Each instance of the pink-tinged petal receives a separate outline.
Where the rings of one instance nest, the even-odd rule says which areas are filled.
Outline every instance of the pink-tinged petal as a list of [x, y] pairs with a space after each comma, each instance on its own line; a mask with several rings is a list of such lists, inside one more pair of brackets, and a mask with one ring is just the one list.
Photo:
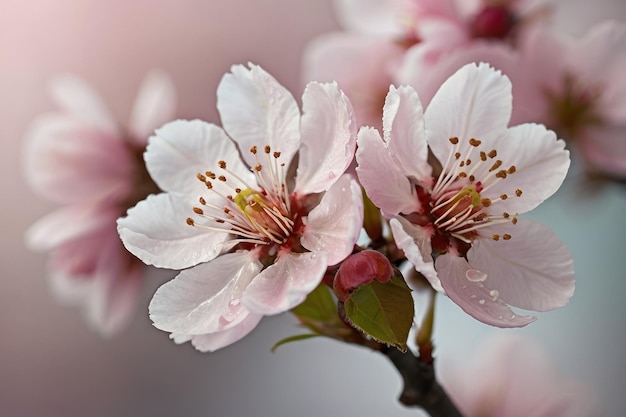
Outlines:
[[245, 290], [242, 299], [243, 305], [254, 313], [266, 315], [278, 314], [288, 310], [303, 302], [307, 296], [320, 283], [327, 268], [326, 252], [309, 252], [305, 253], [288, 253], [278, 257], [275, 263], [262, 271], [248, 286]]
[[469, 315], [484, 323], [501, 328], [522, 327], [534, 321], [536, 317], [518, 315], [513, 312], [504, 301], [482, 282], [468, 278], [468, 271], [477, 271], [464, 258], [447, 253], [438, 257], [435, 262], [435, 267], [438, 273], [446, 295]]
[[336, 83], [321, 84], [316, 82], [310, 82], [303, 93], [303, 114], [301, 122], [301, 141], [296, 181], [294, 192], [303, 195], [317, 193], [325, 191], [336, 182], [350, 164], [354, 156], [356, 145], [356, 124], [350, 101], [338, 88]]
[[241, 297], [249, 283], [259, 272], [263, 265], [248, 251], [224, 254], [209, 262], [201, 264], [181, 272], [177, 277], [161, 286], [155, 293], [149, 306], [150, 318], [156, 327], [162, 330], [177, 333], [196, 335], [211, 333], [238, 325], [249, 313], [240, 301]]
[[202, 352], [212, 352], [232, 344], [238, 341], [255, 329], [263, 316], [258, 314], [248, 313], [244, 320], [243, 320], [235, 326], [229, 328], [215, 333], [192, 336], [191, 341], [192, 345], [198, 350]]
[[203, 228], [189, 226], [186, 222], [187, 217], [193, 213], [192, 208], [195, 203], [167, 193], [156, 195], [151, 195], [129, 210], [126, 217], [119, 218], [117, 222], [118, 232], [126, 248], [145, 263], [163, 268], [182, 269], [213, 259], [219, 254], [225, 241], [228, 237], [227, 233], [214, 232]]
[[590, 171], [597, 172], [618, 178], [626, 179], [626, 124], [624, 125], [608, 125], [588, 130], [581, 135], [581, 139], [578, 143], [586, 162], [589, 164]]
[[[541, 224], [521, 218], [516, 224], [503, 224], [494, 226], [484, 233], [489, 235], [483, 239], [477, 239], [466, 255], [472, 267], [486, 272], [488, 275], [483, 284], [491, 290], [497, 291], [501, 299], [511, 305], [528, 310], [543, 311], [554, 309], [566, 305], [573, 294], [575, 286], [573, 263], [570, 253], [553, 231]], [[494, 232], [503, 237], [505, 233], [511, 236], [510, 240], [502, 240], [494, 241], [491, 237]]]
[[348, 175], [344, 175], [325, 193], [320, 202], [303, 220], [305, 227], [301, 240], [301, 245], [312, 252], [325, 252], [327, 256], [327, 265], [334, 265], [341, 261], [351, 253], [359, 235], [363, 222], [363, 208], [362, 193], [358, 184]]
[[59, 76], [52, 81], [51, 86], [51, 93], [53, 98], [58, 105], [73, 118], [89, 127], [96, 129], [109, 136], [119, 138], [119, 132], [115, 120], [112, 116], [102, 100], [92, 87], [82, 79], [76, 76], [69, 74]]
[[84, 300], [88, 320], [91, 326], [105, 336], [109, 336], [118, 332], [125, 326], [134, 315], [138, 306], [143, 287], [143, 275], [146, 267], [128, 253], [121, 243], [116, 233], [112, 229], [101, 242], [96, 269], [92, 277], [92, 286], [89, 297]]
[[576, 46], [568, 56], [568, 62], [575, 74], [584, 80], [590, 80], [605, 81], [613, 68], [617, 58], [621, 58], [626, 51], [626, 24], [622, 22], [607, 20], [591, 28], [587, 34], [580, 40], [576, 44]]
[[83, 236], [98, 232], [106, 228], [114, 231], [116, 227], [116, 220], [120, 214], [118, 208], [98, 205], [81, 205], [77, 206], [70, 206], [59, 209], [47, 215], [40, 219], [28, 229], [26, 233], [26, 240], [27, 244], [32, 250], [43, 251], [51, 250], [60, 245], [71, 240], [78, 239]]
[[512, 105], [511, 83], [508, 78], [485, 63], [480, 64], [469, 64], [461, 68], [442, 85], [435, 95], [425, 111], [425, 121], [429, 144], [432, 151], [439, 161], [444, 163], [453, 151], [453, 146], [448, 139], [455, 136], [460, 139], [458, 151], [463, 155], [470, 147], [468, 141], [471, 137], [486, 141], [490, 141], [504, 133], [511, 115]]
[[304, 81], [315, 80], [322, 82], [336, 81], [339, 87], [349, 98], [352, 104], [358, 124], [376, 127], [380, 127], [384, 100], [392, 80], [392, 74], [404, 54], [404, 49], [398, 44], [385, 39], [365, 37], [348, 33], [329, 33], [315, 39], [306, 46], [303, 61]]
[[612, 67], [608, 72], [601, 95], [598, 112], [605, 118], [607, 124], [613, 124], [626, 125], [626, 79], [623, 75], [626, 71], [626, 51], [623, 51], [620, 56], [615, 57]]
[[358, 177], [368, 196], [386, 217], [401, 213], [411, 213], [420, 211], [421, 205], [415, 193], [415, 188], [401, 169], [394, 155], [390, 154], [377, 130], [372, 128], [362, 127], [357, 136], [358, 147], [356, 154], [356, 159], [358, 163], [356, 170]]
[[126, 197], [131, 190], [134, 168], [131, 153], [127, 145], [108, 134], [94, 128], [83, 125], [77, 121], [61, 115], [43, 115], [36, 119], [28, 133], [24, 156], [25, 176], [35, 190], [45, 197], [56, 202], [68, 204], [90, 200], [119, 200]]
[[[187, 194], [195, 198], [209, 193], [205, 184], [196, 178], [199, 173], [204, 175], [206, 171], [211, 171], [218, 175], [224, 174], [218, 166], [218, 161], [226, 161], [227, 169], [251, 184], [255, 184], [252, 174], [242, 161], [239, 153], [233, 141], [218, 126], [199, 120], [178, 120], [167, 124], [158, 130], [155, 136], [150, 137], [145, 156], [146, 166], [155, 183], [164, 191]], [[219, 181], [211, 181], [217, 191], [225, 195], [232, 194], [232, 188], [228, 188], [225, 184]], [[225, 173], [226, 177], [233, 181], [233, 176]], [[249, 187], [240, 183], [242, 189]]]
[[[565, 148], [564, 140], [558, 140], [555, 133], [547, 129], [542, 125], [530, 124], [524, 124], [509, 129], [506, 134], [493, 144], [493, 148], [498, 150], [497, 159], [503, 161], [501, 168], [507, 170], [513, 165], [515, 171], [502, 179], [491, 176], [495, 183], [491, 186], [491, 181], [487, 182], [481, 196], [494, 200], [498, 199], [503, 195], [508, 195], [506, 199], [493, 204], [491, 211], [507, 212], [511, 214], [518, 213], [523, 213], [533, 209], [557, 191], [565, 178], [570, 164], [569, 152]], [[483, 178], [483, 174], [489, 169], [490, 164], [486, 164], [481, 170], [477, 170], [475, 174], [477, 178]], [[521, 190], [521, 196], [516, 196], [516, 190]], [[491, 146], [486, 143], [487, 149]]]
[[388, 150], [394, 157], [404, 175], [425, 183], [431, 180], [432, 169], [427, 160], [428, 156], [428, 146], [424, 126], [424, 121], [422, 105], [414, 89], [408, 86], [402, 86], [398, 88], [390, 86], [383, 110], [383, 125], [384, 139], [387, 144]]
[[131, 138], [136, 145], [141, 146], [145, 146], [149, 137], [153, 134], [155, 129], [163, 125], [167, 122], [172, 121], [175, 116], [177, 96], [175, 87], [171, 79], [164, 71], [158, 70], [151, 70], [144, 79], [140, 87], [132, 109], [129, 125], [131, 133]]
[[398, 6], [394, 0], [339, 0], [334, 3], [336, 10], [336, 14], [343, 27], [350, 31], [362, 34], [382, 36], [393, 38], [402, 34], [404, 29], [401, 18], [403, 10]]
[[[432, 256], [431, 238], [433, 234], [432, 228], [418, 226], [413, 224], [401, 217], [396, 217], [390, 220], [390, 226], [395, 242], [418, 272], [422, 274], [436, 291], [444, 292], [443, 288], [434, 267]], [[417, 289], [416, 285], [409, 280], [407, 283], [412, 288]]]
[[[224, 75], [217, 89], [217, 107], [224, 129], [238, 144], [243, 156], [249, 166], [257, 165], [257, 158], [248, 150], [253, 146], [259, 147], [259, 153], [265, 145], [270, 145], [272, 151], [282, 152], [279, 160], [288, 165], [300, 146], [300, 115], [297, 103], [289, 91], [280, 84], [269, 74], [258, 66], [249, 63], [249, 69], [241, 65], [236, 65], [231, 68], [231, 72]], [[264, 159], [259, 159], [261, 163], [265, 163]]]

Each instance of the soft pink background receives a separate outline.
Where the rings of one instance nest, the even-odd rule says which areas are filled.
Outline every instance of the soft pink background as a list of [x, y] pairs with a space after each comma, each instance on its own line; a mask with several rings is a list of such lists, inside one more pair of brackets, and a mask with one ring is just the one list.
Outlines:
[[[160, 67], [172, 74], [180, 94], [180, 116], [217, 121], [214, 92], [221, 76], [233, 64], [251, 61], [262, 65], [299, 97], [302, 85], [299, 79], [301, 49], [311, 37], [337, 27], [329, 0], [174, 0], [64, 0], [48, 1], [0, 0], [0, 185], [2, 190], [0, 248], [0, 416], [235, 416], [413, 415], [417, 412], [400, 407], [396, 400], [401, 381], [383, 358], [363, 350], [322, 339], [283, 347], [272, 355], [268, 350], [277, 339], [297, 332], [294, 320], [288, 315], [264, 320], [257, 330], [242, 342], [217, 353], [201, 355], [188, 346], [174, 346], [163, 332], [154, 329], [143, 312], [123, 334], [105, 341], [87, 329], [77, 310], [58, 305], [50, 296], [45, 278], [45, 255], [29, 253], [23, 242], [24, 229], [54, 207], [30, 192], [23, 179], [21, 147], [26, 126], [38, 114], [53, 108], [46, 94], [46, 83], [54, 73], [72, 72], [87, 78], [103, 96], [116, 116], [125, 121], [139, 81], [150, 68]], [[593, 386], [605, 403], [608, 416], [623, 415], [626, 362], [622, 355], [625, 331], [624, 318], [626, 225], [622, 219], [626, 200], [623, 189], [608, 189], [580, 204], [572, 185], [536, 213], [535, 218], [551, 224], [572, 250], [578, 274], [577, 292], [569, 307], [543, 315], [539, 321], [521, 332], [542, 340], [562, 371]], [[440, 357], [470, 355], [483, 337], [498, 331], [474, 322], [444, 298], [439, 304], [436, 334]], [[563, 0], [555, 21], [565, 32], [580, 33], [589, 24], [608, 17], [626, 19], [626, 3], [622, 0], [605, 0], [589, 5], [583, 1]], [[150, 292], [172, 274], [164, 271], [152, 275], [141, 309], [146, 310]]]

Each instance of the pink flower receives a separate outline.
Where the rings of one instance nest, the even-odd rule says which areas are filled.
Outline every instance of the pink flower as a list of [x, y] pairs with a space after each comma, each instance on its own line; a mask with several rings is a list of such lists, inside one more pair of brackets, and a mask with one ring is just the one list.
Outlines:
[[150, 305], [150, 316], [157, 328], [171, 333], [177, 343], [189, 341], [200, 351], [212, 351], [239, 340], [254, 328], [262, 316], [284, 312], [299, 304], [321, 281], [328, 266], [337, 264], [351, 253], [362, 225], [361, 191], [356, 181], [343, 174], [353, 158], [356, 139], [356, 127], [350, 102], [335, 84], [309, 83], [303, 95], [303, 115], [289, 92], [260, 67], [250, 64], [249, 68], [234, 65], [218, 86], [218, 108], [224, 128], [200, 121], [175, 121], [164, 126], [150, 139], [145, 158], [148, 170], [155, 182], [166, 192], [150, 196], [128, 211], [128, 216], [118, 220], [118, 229], [125, 246], [146, 263], [173, 269], [189, 268], [158, 289]]
[[590, 388], [577, 381], [566, 378], [559, 374], [540, 346], [531, 340], [516, 336], [500, 336], [490, 340], [480, 348], [480, 356], [470, 364], [457, 361], [453, 368], [447, 361], [440, 363], [448, 365], [441, 372], [443, 384], [465, 417], [594, 417], [602, 414]]
[[[545, 311], [566, 304], [574, 290], [572, 261], [567, 249], [551, 231], [542, 225], [517, 217], [537, 206], [559, 188], [569, 168], [569, 154], [564, 148], [564, 142], [540, 125], [528, 124], [507, 128], [512, 106], [511, 85], [508, 79], [485, 64], [469, 64], [462, 68], [442, 85], [424, 113], [416, 92], [410, 87], [390, 88], [383, 110], [383, 139], [376, 129], [364, 127], [358, 133], [357, 174], [369, 197], [390, 220], [391, 229], [396, 242], [416, 269], [425, 276], [436, 290], [443, 292], [466, 312], [482, 322], [500, 327], [519, 327], [530, 323], [535, 318], [513, 314], [509, 305], [528, 310]], [[430, 163], [429, 152], [434, 158]]]
[[569, 141], [574, 141], [589, 171], [624, 179], [626, 175], [626, 84], [624, 76], [626, 72], [626, 24], [608, 21], [595, 26], [581, 40], [561, 39], [546, 31], [533, 31], [522, 47], [522, 58], [517, 70], [509, 72], [516, 82], [515, 94], [517, 111], [512, 116], [517, 121], [540, 120]]
[[90, 325], [105, 335], [111, 334], [121, 329], [131, 318], [138, 301], [145, 267], [126, 251], [117, 236], [116, 219], [130, 206], [157, 188], [146, 173], [140, 157], [152, 129], [173, 117], [176, 97], [173, 85], [165, 74], [155, 71], [146, 76], [135, 102], [128, 131], [119, 127], [98, 96], [84, 81], [70, 75], [58, 78], [52, 85], [53, 97], [62, 110], [58, 112], [40, 116], [33, 124], [27, 139], [24, 164], [27, 179], [35, 190], [43, 196], [65, 206], [41, 219], [27, 231], [28, 245], [36, 250], [51, 251], [50, 274], [52, 290], [62, 301], [82, 305]]

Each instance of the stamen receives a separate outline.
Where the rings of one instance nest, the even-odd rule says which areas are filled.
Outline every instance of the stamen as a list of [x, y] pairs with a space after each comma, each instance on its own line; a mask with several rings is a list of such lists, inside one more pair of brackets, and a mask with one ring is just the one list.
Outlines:
[[195, 213], [199, 215], [203, 215], [204, 213], [204, 212], [201, 208], [195, 207], [193, 207], [194, 214]]
[[483, 143], [479, 140], [474, 138], [470, 138], [469, 143], [471, 146], [476, 147], [480, 146], [481, 143]]
[[186, 220], [186, 224], [192, 226], [196, 225], [195, 224], [195, 223], [193, 219], [188, 217]]
[[517, 197], [520, 197], [522, 194], [522, 190], [520, 189], [516, 189], [515, 193]]
[[504, 234], [503, 237], [504, 240], [509, 240], [511, 239], [511, 235], [509, 234]]

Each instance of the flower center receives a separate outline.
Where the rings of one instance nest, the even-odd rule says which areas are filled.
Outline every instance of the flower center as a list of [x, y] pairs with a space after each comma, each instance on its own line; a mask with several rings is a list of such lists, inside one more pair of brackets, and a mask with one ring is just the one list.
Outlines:
[[[256, 178], [258, 186], [251, 185], [228, 168], [227, 162], [223, 160], [218, 161], [218, 170], [197, 174], [196, 178], [203, 183], [213, 195], [209, 198], [199, 197], [200, 206], [193, 207], [195, 218], [201, 218], [202, 223], [191, 217], [186, 220], [188, 225], [233, 235], [234, 243], [249, 243], [257, 245], [282, 245], [291, 237], [298, 215], [291, 210], [290, 196], [286, 184], [284, 163], [280, 161], [280, 152], [272, 152], [269, 145], [264, 147], [265, 165], [257, 159], [257, 163], [251, 170]], [[257, 157], [257, 149], [255, 145], [249, 151]]]
[[544, 93], [548, 100], [550, 116], [554, 124], [554, 128], [563, 136], [570, 140], [574, 139], [584, 127], [601, 125], [605, 122], [602, 117], [597, 111], [597, 105], [602, 93], [602, 88], [598, 86], [585, 86], [572, 75], [566, 75], [562, 81], [562, 89], [559, 93], [547, 89]]
[[[430, 194], [428, 203], [431, 220], [439, 234], [456, 239], [469, 244], [478, 236], [478, 230], [488, 226], [508, 222], [517, 223], [516, 215], [503, 211], [497, 212], [498, 203], [512, 197], [521, 197], [523, 191], [518, 188], [514, 190], [509, 194], [502, 194], [496, 199], [485, 197], [485, 193], [499, 182], [505, 180], [516, 172], [516, 165], [510, 165], [506, 169], [503, 160], [497, 159], [497, 149], [485, 150], [481, 149], [482, 142], [478, 139], [472, 138], [463, 144], [456, 136], [449, 139], [454, 146]], [[502, 239], [507, 240], [512, 237], [508, 234], [501, 235], [494, 234], [490, 237], [496, 240]]]
[[511, 11], [509, 7], [505, 5], [488, 5], [478, 14], [475, 17], [471, 24], [471, 33], [474, 38], [497, 39], [505, 39], [515, 27], [517, 20], [515, 16]]

